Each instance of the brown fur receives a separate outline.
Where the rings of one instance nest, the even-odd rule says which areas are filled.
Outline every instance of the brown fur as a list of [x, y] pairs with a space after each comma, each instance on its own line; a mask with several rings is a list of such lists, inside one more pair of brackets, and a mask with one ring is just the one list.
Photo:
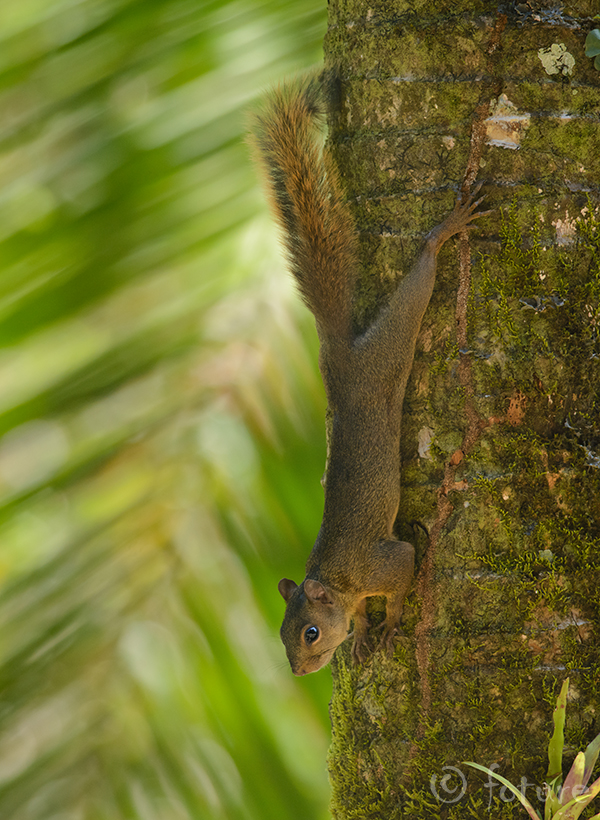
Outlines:
[[400, 435], [403, 397], [412, 365], [417, 334], [434, 286], [437, 255], [444, 242], [482, 214], [473, 212], [478, 203], [469, 198], [428, 234], [422, 253], [375, 322], [363, 335], [353, 337], [351, 309], [358, 263], [355, 231], [335, 170], [321, 154], [313, 130], [323, 113], [320, 84], [315, 77], [275, 91], [255, 121], [254, 142], [267, 179], [272, 208], [282, 230], [290, 267], [305, 302], [315, 316], [320, 342], [320, 367], [332, 417], [323, 521], [300, 585], [283, 578], [278, 587], [287, 604], [281, 635], [294, 674], [306, 674], [326, 664], [354, 621], [353, 659], [362, 663], [371, 651], [365, 607], [366, 598], [377, 594], [387, 596], [387, 614], [380, 643], [390, 652], [413, 573], [414, 553], [412, 545], [396, 540], [392, 531], [400, 499]]

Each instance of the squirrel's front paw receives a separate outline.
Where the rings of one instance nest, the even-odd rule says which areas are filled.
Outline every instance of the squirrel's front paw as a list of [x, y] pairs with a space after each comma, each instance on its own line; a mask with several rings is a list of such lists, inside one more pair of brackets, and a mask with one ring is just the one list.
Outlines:
[[397, 635], [401, 635], [402, 631], [398, 623], [388, 623], [384, 620], [383, 627], [383, 632], [379, 644], [379, 648], [385, 651], [388, 656], [392, 656], [395, 648], [394, 639]]
[[354, 640], [351, 651], [352, 659], [355, 664], [360, 663], [364, 663], [373, 651], [366, 632], [358, 634], [355, 634]]

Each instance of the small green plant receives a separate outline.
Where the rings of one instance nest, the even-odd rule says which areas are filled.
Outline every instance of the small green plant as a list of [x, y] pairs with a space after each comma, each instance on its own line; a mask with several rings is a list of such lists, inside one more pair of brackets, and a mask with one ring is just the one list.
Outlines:
[[[557, 700], [553, 715], [554, 729], [548, 748], [549, 765], [547, 775], [544, 820], [576, 820], [583, 811], [600, 791], [600, 777], [588, 787], [587, 785], [600, 751], [600, 734], [595, 737], [583, 752], [578, 753], [563, 784], [562, 779], [562, 757], [564, 742], [564, 728], [566, 713], [566, 705], [569, 682], [568, 677], [564, 682]], [[488, 774], [510, 789], [524, 807], [532, 820], [541, 820], [539, 815], [522, 792], [505, 778], [486, 767], [472, 762], [464, 762], [468, 765]], [[600, 820], [600, 813], [593, 815], [589, 820]]]
[[598, 70], [600, 70], [600, 29], [593, 29], [587, 35], [585, 43], [585, 55], [590, 58], [594, 58], [594, 67]]

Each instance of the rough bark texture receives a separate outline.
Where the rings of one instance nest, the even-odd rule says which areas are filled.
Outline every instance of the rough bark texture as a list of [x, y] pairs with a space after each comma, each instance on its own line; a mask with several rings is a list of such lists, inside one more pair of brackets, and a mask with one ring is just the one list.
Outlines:
[[[441, 253], [435, 292], [424, 321], [405, 405], [399, 534], [417, 544], [421, 566], [406, 608], [405, 632], [392, 659], [377, 655], [362, 667], [352, 668], [346, 647], [334, 659], [333, 740], [330, 756], [333, 818], [517, 817], [524, 810], [494, 787], [492, 814], [486, 814], [491, 791], [484, 778], [460, 763], [466, 760], [492, 766], [518, 785], [527, 777], [527, 796], [541, 809], [533, 786], [544, 782], [553, 703], [566, 673], [572, 679], [566, 730], [568, 763], [600, 729], [600, 326], [600, 74], [584, 55], [584, 42], [598, 8], [596, 0], [574, 0], [560, 13], [545, 4], [502, 4], [475, 1], [331, 0], [325, 63], [338, 65], [342, 81], [340, 106], [332, 116], [330, 142], [355, 210], [364, 267], [354, 316], [358, 327], [366, 326], [415, 257], [426, 233], [450, 211], [457, 191], [481, 179], [494, 214]], [[414, 519], [429, 528], [429, 542], [406, 527]]]

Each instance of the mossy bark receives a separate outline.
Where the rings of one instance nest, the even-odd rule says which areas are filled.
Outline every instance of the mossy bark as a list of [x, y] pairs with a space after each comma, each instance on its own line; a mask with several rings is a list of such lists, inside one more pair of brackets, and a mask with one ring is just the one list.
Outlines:
[[[492, 804], [491, 817], [524, 816], [522, 807], [461, 762], [467, 760], [490, 766], [525, 789], [530, 800], [543, 812], [535, 789], [544, 783], [553, 704], [567, 673], [572, 681], [566, 724], [566, 763], [600, 730], [600, 74], [584, 54], [584, 40], [598, 10], [596, 0], [573, 0], [561, 14], [544, 3], [502, 5], [481, 0], [396, 1], [331, 0], [325, 62], [339, 67], [341, 102], [332, 115], [329, 141], [354, 207], [364, 266], [354, 312], [357, 328], [366, 327], [415, 258], [427, 232], [451, 210], [457, 192], [483, 179], [487, 206], [495, 209], [473, 232], [442, 249], [436, 288], [424, 321], [404, 409], [399, 534], [416, 543], [421, 560], [394, 658], [377, 654], [362, 667], [352, 667], [347, 647], [339, 650], [333, 663], [332, 742], [330, 761], [333, 818], [481, 817]], [[411, 520], [427, 526], [429, 539], [409, 530]]]

